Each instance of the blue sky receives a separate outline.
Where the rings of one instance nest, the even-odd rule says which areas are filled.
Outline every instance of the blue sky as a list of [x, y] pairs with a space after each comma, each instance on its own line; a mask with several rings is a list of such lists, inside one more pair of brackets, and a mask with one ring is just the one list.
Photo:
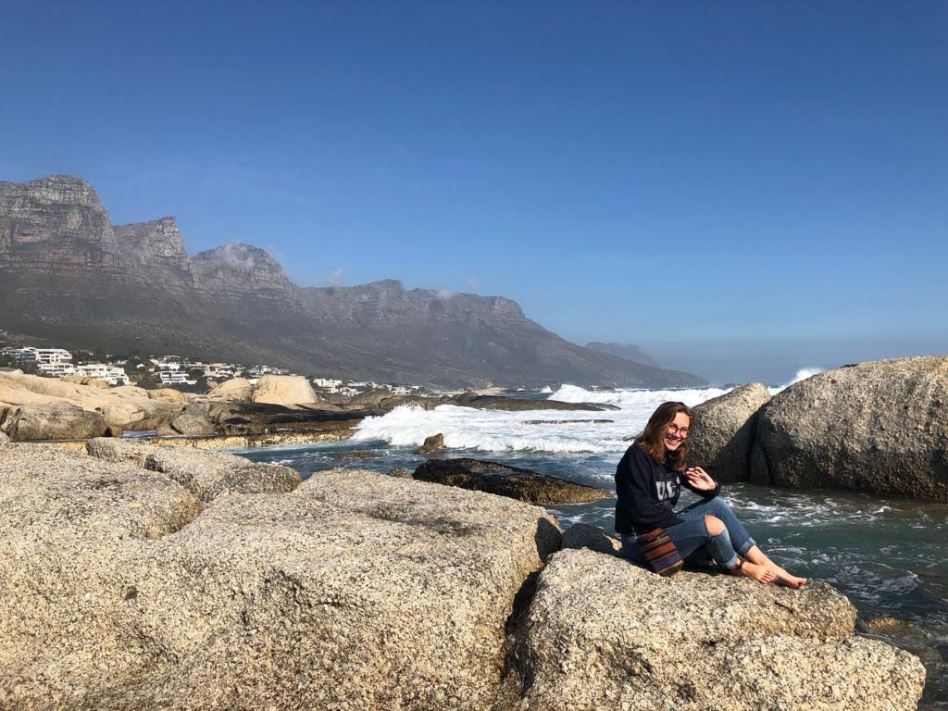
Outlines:
[[948, 5], [942, 2], [714, 3], [707, 2], [69, 3], [31, 2], [0, 5], [0, 56], [5, 75], [0, 105], [0, 179], [19, 181], [57, 172], [78, 175], [94, 183], [116, 223], [176, 215], [191, 253], [237, 239], [272, 251], [299, 284], [318, 285], [399, 278], [409, 286], [505, 295], [520, 301], [529, 316], [572, 341], [638, 342], [664, 362], [720, 380], [781, 379], [796, 368], [899, 355], [948, 352]]

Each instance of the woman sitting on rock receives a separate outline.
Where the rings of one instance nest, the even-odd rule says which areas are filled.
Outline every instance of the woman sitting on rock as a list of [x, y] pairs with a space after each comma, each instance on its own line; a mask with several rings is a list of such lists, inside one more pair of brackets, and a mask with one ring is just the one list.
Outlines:
[[[618, 465], [616, 475], [616, 530], [621, 536], [625, 556], [638, 563], [647, 564], [647, 554], [653, 569], [674, 572], [680, 565], [680, 561], [703, 547], [721, 565], [735, 574], [743, 575], [764, 584], [776, 582], [792, 588], [802, 587], [808, 580], [791, 574], [768, 558], [756, 544], [725, 501], [719, 496], [720, 486], [699, 466], [686, 467], [689, 428], [693, 417], [692, 411], [681, 402], [666, 402], [659, 406], [650, 418], [642, 434], [637, 437]], [[677, 503], [682, 485], [704, 498], [700, 501], [676, 513], [673, 509]], [[677, 551], [676, 557], [669, 544], [669, 539]]]

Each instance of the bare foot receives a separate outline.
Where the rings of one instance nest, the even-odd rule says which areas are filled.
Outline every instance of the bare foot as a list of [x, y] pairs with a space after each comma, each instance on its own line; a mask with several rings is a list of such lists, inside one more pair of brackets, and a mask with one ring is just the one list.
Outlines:
[[732, 571], [736, 574], [743, 575], [764, 585], [772, 583], [777, 578], [777, 574], [773, 570], [766, 566], [752, 563], [748, 561], [744, 561], [742, 566]]
[[785, 569], [775, 564], [771, 564], [770, 568], [776, 577], [776, 582], [781, 585], [791, 588], [796, 589], [802, 588], [808, 584], [809, 579], [792, 575]]

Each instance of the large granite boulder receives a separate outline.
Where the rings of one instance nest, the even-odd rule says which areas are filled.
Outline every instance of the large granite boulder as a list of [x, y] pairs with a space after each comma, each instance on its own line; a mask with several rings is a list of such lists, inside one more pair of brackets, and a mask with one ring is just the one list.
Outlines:
[[217, 384], [207, 393], [207, 399], [213, 401], [240, 402], [248, 402], [252, 400], [254, 391], [253, 385], [246, 378], [233, 378]]
[[185, 447], [164, 447], [116, 439], [101, 438], [88, 441], [86, 447], [89, 454], [107, 461], [127, 461], [154, 472], [159, 472], [182, 485], [200, 501], [206, 503], [211, 501], [222, 493], [257, 493], [290, 492], [299, 485], [301, 478], [297, 471], [284, 465], [251, 462], [243, 458], [221, 452], [204, 451]]
[[319, 404], [319, 400], [308, 379], [302, 376], [287, 376], [265, 375], [259, 379], [254, 389], [253, 398], [253, 403], [278, 405], [291, 408], [303, 406], [311, 406]]
[[761, 383], [749, 383], [694, 407], [694, 417], [689, 438], [689, 460], [695, 464], [704, 467], [714, 479], [721, 482], [734, 482], [747, 481], [750, 477], [750, 456], [756, 425], [756, 416], [759, 409], [771, 399], [770, 391]]
[[622, 546], [621, 542], [599, 527], [592, 525], [578, 522], [565, 529], [563, 533], [562, 548], [569, 548], [580, 549], [584, 548], [609, 555], [621, 556]]
[[171, 418], [168, 424], [171, 430], [177, 434], [189, 436], [204, 436], [214, 434], [217, 429], [211, 419], [210, 411], [207, 403], [190, 403], [180, 413]]
[[787, 388], [761, 409], [752, 454], [752, 482], [800, 488], [835, 487], [886, 495], [895, 495], [948, 501], [948, 357], [921, 357], [863, 363], [820, 373]]
[[663, 578], [618, 558], [584, 550], [565, 550], [552, 556], [539, 578], [538, 589], [519, 635], [520, 709], [538, 711], [620, 709], [648, 711], [669, 708], [685, 710], [716, 709], [915, 709], [924, 685], [925, 669], [916, 657], [884, 643], [854, 636], [855, 610], [844, 596], [818, 581], [800, 591], [756, 584], [748, 579], [683, 572], [671, 578]]
[[612, 495], [604, 490], [532, 471], [528, 469], [506, 465], [496, 462], [466, 458], [450, 459], [428, 459], [416, 469], [413, 475], [415, 479], [496, 494], [539, 505], [588, 502], [608, 498]]
[[68, 402], [60, 401], [40, 405], [20, 407], [8, 412], [4, 419], [3, 426], [10, 438], [17, 441], [33, 441], [71, 439], [83, 439], [102, 436], [107, 433], [108, 427], [102, 413], [84, 410]]
[[[0, 373], [0, 406], [27, 406], [66, 403], [87, 411], [100, 413], [107, 425], [117, 428], [132, 429], [150, 429], [171, 416], [181, 408], [180, 404], [166, 400], [149, 398], [147, 391], [131, 386], [108, 388], [19, 373]], [[76, 434], [75, 438], [82, 438], [82, 434]]]
[[131, 464], [109, 462], [65, 451], [13, 444], [0, 449], [0, 699], [0, 709], [212, 709], [321, 708], [477, 709], [494, 705], [505, 657], [505, 625], [524, 582], [559, 545], [560, 533], [553, 519], [542, 509], [503, 498], [360, 471], [333, 470], [311, 478], [290, 494], [242, 494], [226, 491], [202, 510], [188, 490], [159, 472], [148, 476]]

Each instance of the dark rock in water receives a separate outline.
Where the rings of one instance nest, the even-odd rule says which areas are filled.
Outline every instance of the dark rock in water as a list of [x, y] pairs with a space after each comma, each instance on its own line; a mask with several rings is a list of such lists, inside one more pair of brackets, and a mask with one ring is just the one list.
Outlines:
[[783, 390], [760, 410], [751, 463], [751, 478], [754, 483], [801, 488], [841, 488], [871, 493], [948, 501], [948, 388], [948, 357], [920, 357], [870, 362], [816, 374]]
[[562, 547], [578, 549], [584, 548], [609, 555], [621, 556], [622, 545], [620, 541], [611, 536], [605, 531], [597, 526], [581, 523], [576, 523], [568, 528], [563, 532]]
[[481, 395], [471, 392], [466, 392], [449, 398], [453, 404], [480, 409], [514, 411], [547, 410], [580, 411], [613, 411], [621, 409], [614, 405], [603, 403], [575, 403], [552, 400], [536, 400], [494, 395]]
[[56, 402], [47, 404], [23, 407], [10, 418], [10, 424], [4, 426], [12, 441], [33, 441], [67, 439], [85, 439], [102, 436], [107, 433], [108, 427], [102, 414], [98, 412], [84, 410], [67, 402]]
[[335, 459], [360, 459], [360, 460], [376, 458], [376, 454], [369, 451], [345, 451], [343, 452], [329, 452], [328, 457]]
[[756, 424], [757, 411], [772, 398], [766, 387], [759, 383], [751, 383], [700, 404], [694, 408], [694, 417], [689, 438], [689, 462], [705, 468], [716, 481], [733, 482], [747, 481], [750, 476], [750, 455]]
[[425, 439], [421, 447], [416, 450], [416, 453], [421, 454], [425, 454], [441, 450], [445, 448], [443, 432], [430, 436]]
[[596, 501], [610, 496], [609, 492], [593, 487], [574, 483], [567, 480], [495, 462], [465, 458], [453, 459], [430, 459], [418, 467], [413, 475], [415, 479], [486, 492], [540, 505]]
[[335, 431], [343, 432], [352, 429], [361, 419], [370, 414], [378, 414], [361, 411], [344, 411], [306, 408], [300, 409], [293, 409], [278, 405], [246, 402], [224, 402], [211, 405], [209, 416], [223, 434], [234, 435], [252, 435], [269, 433], [277, 431], [303, 433], [323, 433]]

